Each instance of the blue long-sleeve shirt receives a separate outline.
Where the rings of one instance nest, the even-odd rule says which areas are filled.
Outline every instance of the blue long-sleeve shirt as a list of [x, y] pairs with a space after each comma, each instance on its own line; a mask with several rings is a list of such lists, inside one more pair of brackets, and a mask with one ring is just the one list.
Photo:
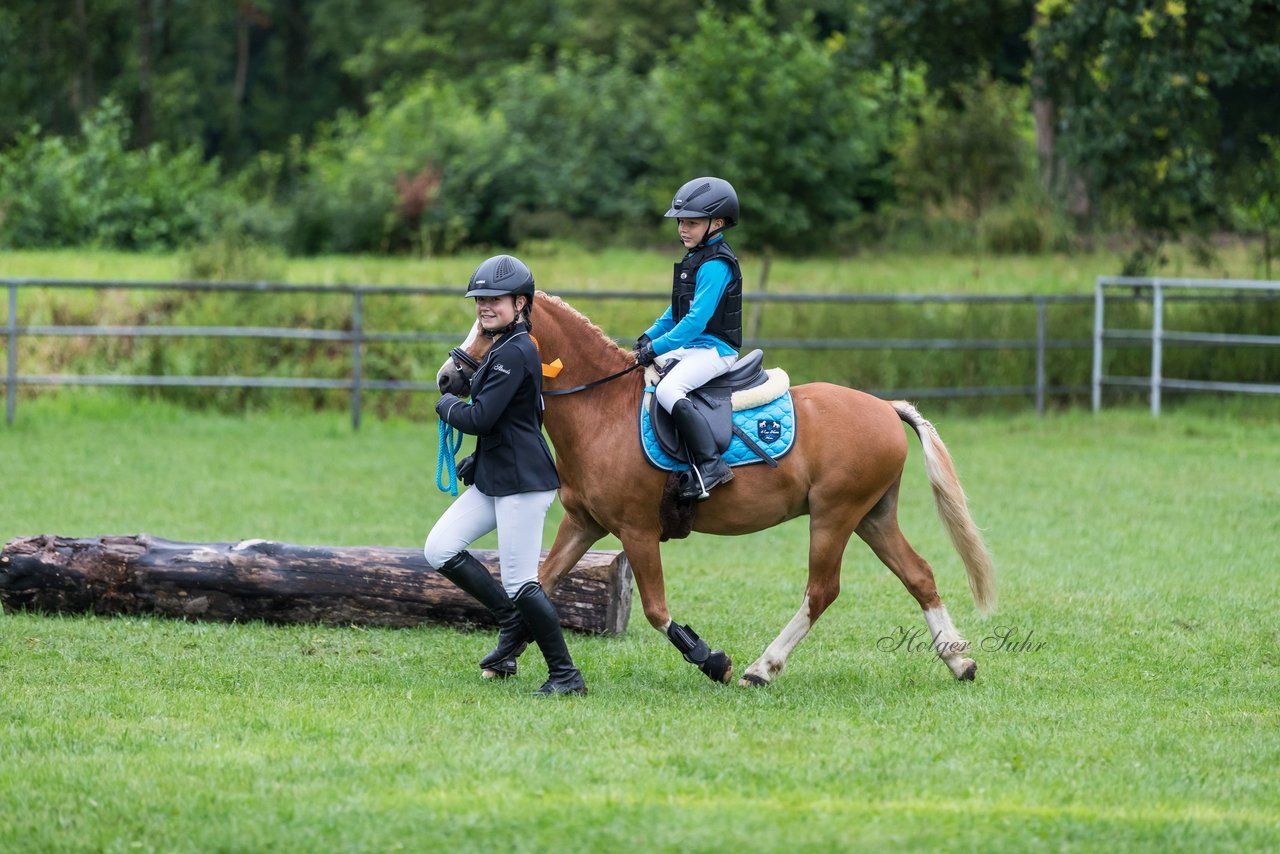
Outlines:
[[[655, 355], [661, 355], [682, 347], [715, 349], [721, 355], [735, 355], [737, 351], [728, 343], [704, 331], [720, 302], [732, 277], [732, 272], [728, 263], [719, 259], [711, 259], [698, 268], [693, 299], [688, 313], [677, 324], [673, 318], [671, 305], [644, 334], [650, 338]], [[718, 235], [712, 242], [723, 240]]]

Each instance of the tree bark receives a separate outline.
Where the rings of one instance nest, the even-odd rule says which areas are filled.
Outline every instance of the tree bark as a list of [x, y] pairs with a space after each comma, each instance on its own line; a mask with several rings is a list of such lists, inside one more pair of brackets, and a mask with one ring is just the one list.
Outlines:
[[90, 35], [86, 0], [75, 0], [73, 4], [73, 13], [80, 50], [80, 74], [75, 80], [72, 92], [72, 109], [78, 122], [85, 111], [92, 110], [96, 104], [96, 96], [93, 65], [92, 41]]
[[136, 137], [138, 145], [142, 147], [150, 146], [152, 140], [152, 76], [153, 48], [152, 33], [153, 27], [152, 0], [139, 0], [138, 7], [139, 44], [138, 93]]
[[1055, 189], [1058, 167], [1056, 144], [1056, 103], [1047, 97], [1033, 97], [1032, 105], [1040, 179], [1044, 188], [1051, 192]]
[[[217, 621], [261, 621], [279, 624], [308, 623], [402, 627], [424, 624], [493, 624], [490, 613], [433, 569], [418, 550], [374, 547], [322, 547], [249, 540], [236, 543], [183, 543], [143, 534], [80, 539], [44, 535], [11, 540], [0, 553], [0, 602], [6, 610], [32, 610], [55, 613], [144, 614]], [[588, 633], [617, 634], [625, 631], [631, 607], [631, 571], [624, 552], [589, 550], [552, 596], [564, 627]], [[473, 549], [475, 555], [497, 576], [497, 552]]]

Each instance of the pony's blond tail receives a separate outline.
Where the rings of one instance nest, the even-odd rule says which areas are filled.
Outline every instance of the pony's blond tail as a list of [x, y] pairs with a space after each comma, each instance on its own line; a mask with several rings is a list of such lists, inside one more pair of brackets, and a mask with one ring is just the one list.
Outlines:
[[994, 611], [996, 604], [994, 569], [991, 556], [968, 510], [966, 497], [954, 468], [951, 457], [933, 425], [921, 415], [913, 405], [904, 401], [891, 401], [900, 419], [912, 427], [921, 441], [927, 473], [934, 495], [937, 512], [945, 525], [953, 545], [961, 557], [965, 566], [972, 595], [980, 613], [986, 617]]

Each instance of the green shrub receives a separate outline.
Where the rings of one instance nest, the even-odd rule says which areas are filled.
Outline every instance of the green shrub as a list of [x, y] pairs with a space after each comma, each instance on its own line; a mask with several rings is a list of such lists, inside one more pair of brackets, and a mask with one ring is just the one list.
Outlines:
[[792, 251], [829, 244], [833, 232], [891, 197], [890, 155], [900, 131], [889, 109], [890, 73], [858, 70], [847, 61], [841, 35], [815, 41], [807, 23], [779, 27], [758, 1], [750, 4], [751, 12], [728, 20], [710, 5], [697, 15], [697, 30], [655, 77], [661, 104], [662, 155], [656, 168], [651, 210], [667, 203], [675, 189], [698, 175], [722, 175], [734, 183], [742, 203], [741, 246], [768, 246]]
[[900, 252], [945, 253], [970, 256], [979, 244], [977, 221], [970, 216], [952, 209], [925, 206], [914, 204], [899, 204], [886, 207], [867, 227], [864, 243], [875, 244]]
[[996, 254], [1036, 254], [1047, 251], [1060, 251], [1070, 247], [1070, 231], [1065, 219], [1056, 205], [1043, 190], [1035, 177], [1028, 176], [1012, 199], [988, 209], [978, 221], [978, 234], [983, 250]]
[[305, 173], [293, 202], [295, 215], [289, 247], [298, 252], [400, 251], [451, 252], [463, 243], [508, 244], [522, 237], [557, 237], [572, 230], [577, 217], [613, 225], [647, 211], [647, 201], [637, 196], [635, 185], [647, 168], [656, 143], [652, 129], [650, 99], [643, 80], [591, 56], [566, 59], [548, 69], [536, 58], [467, 89], [431, 74], [404, 88], [394, 101], [376, 97], [367, 116], [346, 115], [333, 124], [305, 156]]
[[899, 197], [911, 204], [957, 206], [970, 216], [978, 217], [993, 205], [1011, 198], [1029, 173], [1030, 147], [1027, 142], [1025, 94], [1009, 85], [984, 79], [962, 93], [958, 107], [944, 105], [937, 96], [925, 102], [917, 123], [908, 137], [902, 151], [898, 173]]
[[278, 281], [284, 278], [288, 260], [279, 248], [254, 242], [232, 232], [228, 232], [213, 239], [190, 247], [183, 252], [181, 264], [183, 278], [202, 280], [237, 282], [260, 281]]
[[198, 233], [201, 209], [220, 194], [217, 162], [206, 163], [197, 146], [173, 154], [159, 144], [140, 150], [126, 150], [130, 124], [119, 105], [107, 99], [83, 124], [79, 138], [41, 137], [39, 127], [29, 128], [0, 158], [0, 245], [16, 248], [91, 245], [125, 249], [150, 250], [177, 247]]

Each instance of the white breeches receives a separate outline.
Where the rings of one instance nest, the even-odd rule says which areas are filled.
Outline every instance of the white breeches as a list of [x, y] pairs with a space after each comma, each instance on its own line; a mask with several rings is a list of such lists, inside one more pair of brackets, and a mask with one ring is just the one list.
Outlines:
[[677, 401], [686, 397], [688, 393], [731, 369], [737, 360], [737, 355], [722, 356], [714, 348], [679, 348], [659, 357], [659, 361], [679, 358], [679, 362], [659, 383], [655, 392], [659, 405], [669, 413]]
[[435, 524], [427, 537], [424, 548], [425, 560], [433, 567], [439, 567], [465, 549], [476, 539], [496, 529], [502, 584], [508, 595], [513, 596], [528, 582], [537, 581], [545, 515], [556, 495], [556, 490], [523, 493], [496, 497], [486, 495], [472, 486], [455, 500]]

